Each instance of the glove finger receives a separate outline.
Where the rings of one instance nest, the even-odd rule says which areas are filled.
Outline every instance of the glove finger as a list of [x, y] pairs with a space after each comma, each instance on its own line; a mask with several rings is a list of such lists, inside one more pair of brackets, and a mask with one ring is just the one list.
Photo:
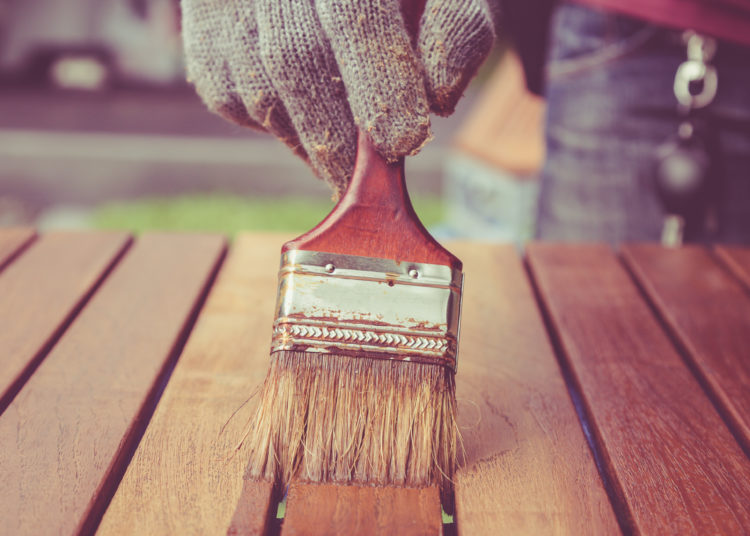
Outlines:
[[286, 109], [267, 72], [260, 57], [259, 36], [255, 8], [251, 4], [241, 6], [238, 10], [237, 16], [230, 30], [232, 34], [230, 41], [232, 45], [230, 64], [236, 91], [251, 118], [290, 147], [297, 154], [307, 160], [307, 155]]
[[210, 110], [228, 120], [241, 125], [261, 129], [260, 124], [252, 119], [238, 93], [228, 61], [228, 52], [231, 47], [230, 32], [236, 19], [236, 11], [234, 2], [223, 2], [218, 9], [216, 2], [209, 0], [183, 0], [181, 4], [182, 14], [182, 34], [188, 81], [194, 85], [198, 94]]
[[491, 11], [484, 0], [428, 0], [421, 21], [417, 47], [425, 72], [425, 84], [431, 109], [435, 114], [447, 116], [451, 114], [469, 82], [491, 49], [494, 39], [494, 29]]
[[330, 41], [348, 94], [348, 98], [356, 124], [369, 134], [374, 144], [387, 160], [394, 161], [400, 156], [417, 153], [431, 136], [428, 104], [421, 67], [404, 24], [398, 0], [373, 0], [366, 2], [352, 2], [348, 0], [319, 0], [316, 4], [317, 14]]
[[337, 194], [342, 194], [353, 170], [356, 153], [356, 128], [347, 102], [343, 84], [329, 43], [321, 28], [310, 0], [266, 0], [257, 4], [256, 12], [259, 32], [259, 47], [264, 66], [289, 115], [309, 158], [310, 163], [317, 174], [331, 186]]

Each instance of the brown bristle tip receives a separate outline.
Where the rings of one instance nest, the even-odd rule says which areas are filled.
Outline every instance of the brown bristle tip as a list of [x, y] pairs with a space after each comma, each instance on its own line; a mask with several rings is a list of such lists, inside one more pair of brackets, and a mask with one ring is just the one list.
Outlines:
[[304, 481], [411, 487], [440, 486], [445, 506], [451, 494], [457, 451], [456, 407], [454, 373], [442, 366], [328, 354], [282, 351], [272, 354], [269, 371], [258, 397], [256, 411], [248, 425], [246, 444], [249, 449], [249, 461], [245, 478], [257, 480], [275, 480], [285, 486], [294, 478]]

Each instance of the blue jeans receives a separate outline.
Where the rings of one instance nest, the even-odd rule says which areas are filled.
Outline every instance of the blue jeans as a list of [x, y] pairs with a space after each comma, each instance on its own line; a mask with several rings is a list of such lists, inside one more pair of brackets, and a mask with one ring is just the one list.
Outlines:
[[[680, 121], [673, 89], [674, 75], [679, 64], [686, 59], [686, 50], [680, 39], [680, 32], [659, 27], [638, 20], [572, 4], [560, 4], [553, 16], [548, 64], [546, 133], [547, 155], [542, 174], [536, 233], [538, 238], [549, 240], [603, 241], [611, 243], [659, 240], [665, 214], [655, 193], [649, 172], [655, 147], [676, 135]], [[713, 62], [718, 72], [718, 92], [716, 98], [704, 111], [718, 137], [724, 181], [716, 209], [719, 231], [710, 233], [702, 227], [686, 240], [750, 244], [750, 48], [720, 41]]]

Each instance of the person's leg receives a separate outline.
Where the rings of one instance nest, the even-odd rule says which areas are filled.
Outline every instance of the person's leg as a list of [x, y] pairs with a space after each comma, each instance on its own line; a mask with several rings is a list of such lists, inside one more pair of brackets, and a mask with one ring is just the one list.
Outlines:
[[643, 171], [655, 147], [677, 131], [676, 104], [672, 89], [674, 74], [685, 53], [681, 46], [665, 47], [658, 37], [659, 29], [640, 21], [576, 5], [562, 4], [553, 17], [550, 56], [548, 66], [546, 135], [547, 155], [541, 178], [541, 189], [536, 233], [538, 238], [550, 240], [603, 241], [611, 243], [629, 240], [655, 240], [659, 238], [663, 219], [661, 208]]
[[[546, 124], [547, 157], [541, 179], [541, 191], [536, 233], [539, 239], [617, 242], [660, 239], [664, 213], [654, 189], [650, 172], [654, 161], [654, 149], [676, 133], [682, 119], [677, 112], [673, 86], [676, 69], [686, 58], [686, 49], [680, 38], [681, 32], [657, 27], [632, 19], [575, 5], [561, 4], [553, 18], [547, 92], [548, 110]], [[700, 113], [708, 117], [719, 141], [717, 158], [724, 172], [716, 214], [719, 226], [716, 232], [699, 232], [685, 240], [750, 243], [750, 66], [750, 48], [719, 41], [715, 63], [718, 73], [718, 91], [714, 102]]]

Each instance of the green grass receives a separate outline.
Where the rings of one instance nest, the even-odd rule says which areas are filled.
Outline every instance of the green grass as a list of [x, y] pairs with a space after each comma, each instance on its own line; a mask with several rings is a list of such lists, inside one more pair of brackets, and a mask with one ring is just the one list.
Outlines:
[[454, 519], [453, 515], [450, 515], [445, 512], [441, 506], [442, 523], [445, 524], [452, 524], [454, 523]]
[[[106, 204], [97, 208], [92, 215], [93, 227], [105, 229], [126, 229], [138, 233], [150, 230], [199, 231], [224, 233], [232, 236], [240, 231], [277, 231], [302, 232], [313, 227], [332, 209], [333, 203], [325, 199], [311, 199], [295, 197], [247, 197], [213, 194], [201, 195], [189, 195], [176, 197], [150, 198]], [[442, 201], [437, 197], [418, 196], [413, 199], [415, 209], [425, 225], [429, 227], [442, 219], [443, 213]]]

